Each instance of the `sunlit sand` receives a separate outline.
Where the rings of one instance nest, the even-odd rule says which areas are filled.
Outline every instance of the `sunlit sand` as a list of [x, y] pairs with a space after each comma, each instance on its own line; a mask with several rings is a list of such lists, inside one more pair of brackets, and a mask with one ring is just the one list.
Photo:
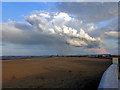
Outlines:
[[111, 60], [109, 59], [90, 58], [87, 57], [51, 57], [47, 58], [39, 58], [29, 59], [25, 59], [7, 60], [3, 60], [2, 70], [3, 80], [3, 88], [9, 87], [16, 88], [97, 88], [98, 86], [103, 73], [108, 68], [111, 63]]

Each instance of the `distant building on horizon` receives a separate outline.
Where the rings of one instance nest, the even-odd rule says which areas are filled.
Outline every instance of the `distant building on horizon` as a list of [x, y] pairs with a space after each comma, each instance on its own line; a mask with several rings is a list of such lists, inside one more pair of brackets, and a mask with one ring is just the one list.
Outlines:
[[111, 58], [111, 54], [98, 54], [94, 55], [90, 55], [87, 57], [94, 58]]

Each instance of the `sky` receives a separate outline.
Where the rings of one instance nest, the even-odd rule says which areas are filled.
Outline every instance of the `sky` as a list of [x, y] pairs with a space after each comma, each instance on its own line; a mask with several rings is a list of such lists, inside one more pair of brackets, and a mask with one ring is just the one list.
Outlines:
[[23, 56], [29, 55], [33, 55], [37, 56], [42, 55], [77, 55], [98, 54], [118, 54], [118, 21], [118, 7], [117, 2], [101, 2], [96, 3], [94, 2], [3, 2], [2, 5], [2, 22], [0, 25], [2, 33], [2, 37], [1, 35], [0, 38], [2, 38], [2, 55], [20, 55], [18, 56], [25, 55]]

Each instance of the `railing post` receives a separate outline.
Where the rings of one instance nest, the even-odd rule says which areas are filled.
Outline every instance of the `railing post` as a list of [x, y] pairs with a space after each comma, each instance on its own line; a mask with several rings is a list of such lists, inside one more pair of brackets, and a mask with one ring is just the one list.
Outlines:
[[118, 78], [118, 73], [120, 72], [119, 68], [120, 68], [119, 62], [119, 58], [117, 57], [113, 57], [112, 59], [112, 63], [115, 64], [117, 64], [118, 70], [117, 68], [116, 74]]
[[113, 57], [112, 60], [113, 65], [114, 63], [119, 64], [118, 59], [117, 57]]

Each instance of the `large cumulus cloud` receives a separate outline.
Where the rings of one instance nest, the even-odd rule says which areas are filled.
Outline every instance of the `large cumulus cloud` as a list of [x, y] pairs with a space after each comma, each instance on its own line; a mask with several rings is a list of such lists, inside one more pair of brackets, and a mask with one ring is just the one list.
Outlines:
[[[97, 37], [95, 38], [91, 36], [86, 32], [89, 32], [94, 30], [98, 27], [95, 27], [93, 23], [85, 23], [81, 20], [77, 20], [73, 17], [72, 17], [66, 13], [60, 12], [59, 14], [58, 12], [54, 13], [50, 12], [52, 13], [41, 11], [34, 11], [33, 13], [28, 16], [24, 16], [24, 19], [28, 22], [22, 22], [10, 21], [7, 23], [3, 23], [2, 26], [3, 42], [15, 43], [20, 44], [26, 44], [30, 45], [35, 44], [39, 44], [55, 46], [64, 45], [68, 44], [68, 45], [80, 47], [89, 47], [89, 48], [94, 47], [98, 47], [104, 42], [99, 38], [101, 37]], [[75, 25], [78, 24], [78, 27]], [[78, 23], [75, 22], [78, 21]], [[72, 24], [75, 23], [77, 24]]]

